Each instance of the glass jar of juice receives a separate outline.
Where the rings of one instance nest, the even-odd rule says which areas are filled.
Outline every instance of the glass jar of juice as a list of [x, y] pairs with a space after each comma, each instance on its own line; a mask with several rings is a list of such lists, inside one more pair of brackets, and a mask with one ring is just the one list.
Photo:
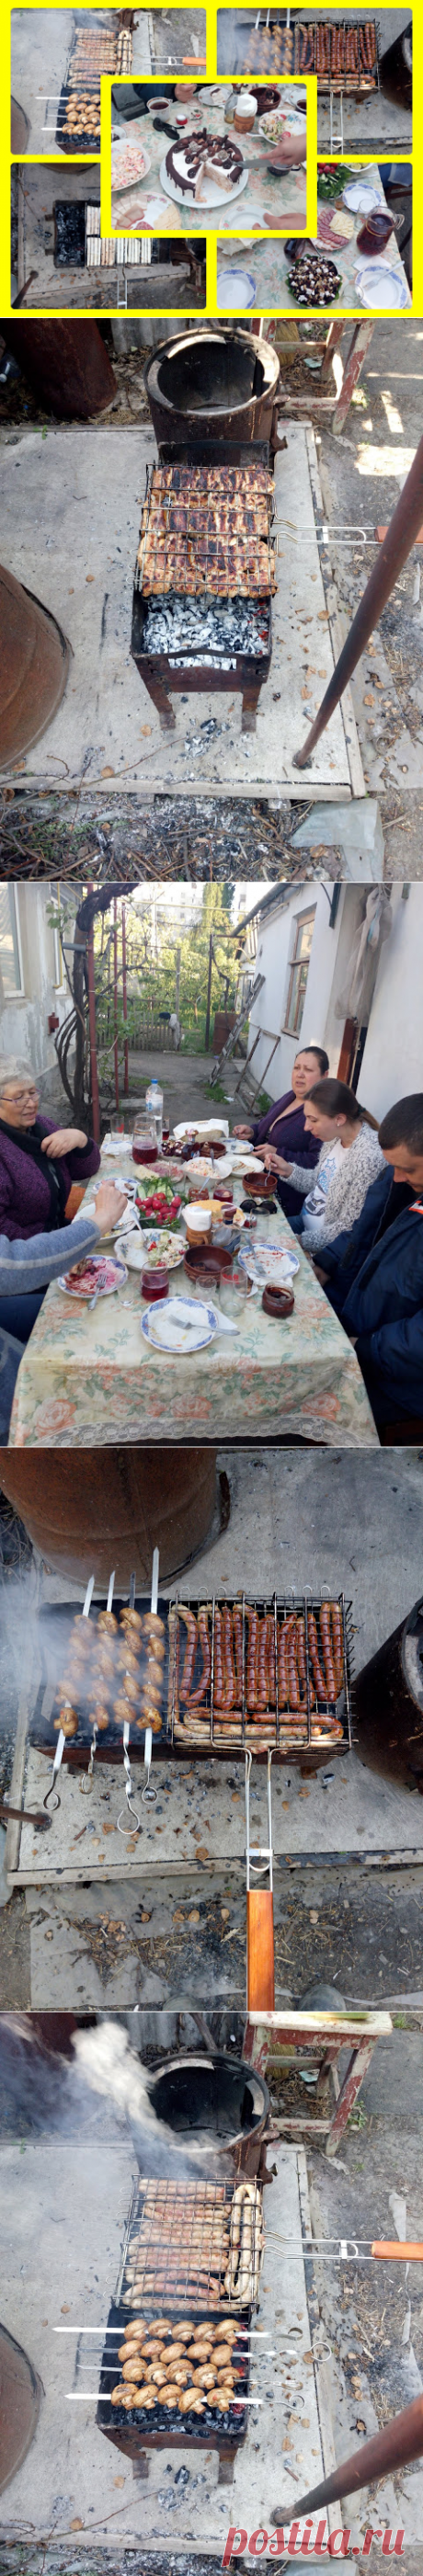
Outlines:
[[156, 1163], [158, 1156], [158, 1147], [156, 1130], [153, 1119], [147, 1117], [143, 1114], [135, 1118], [132, 1143], [132, 1158], [136, 1165], [148, 1166]]

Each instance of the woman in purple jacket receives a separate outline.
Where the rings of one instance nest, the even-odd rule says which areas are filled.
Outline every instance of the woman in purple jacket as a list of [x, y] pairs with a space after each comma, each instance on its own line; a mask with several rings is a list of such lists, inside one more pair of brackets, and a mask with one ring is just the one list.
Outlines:
[[[317, 1148], [309, 1157], [310, 1138], [305, 1129], [304, 1103], [316, 1080], [316, 1065], [322, 1079], [329, 1073], [329, 1060], [325, 1050], [313, 1045], [300, 1050], [295, 1058], [292, 1071], [292, 1087], [261, 1119], [253, 1123], [235, 1127], [234, 1134], [252, 1140], [254, 1147], [260, 1148], [264, 1144], [269, 1144], [284, 1157], [308, 1168], [309, 1159], [314, 1164], [318, 1158]], [[279, 1177], [277, 1185], [277, 1199], [289, 1219], [303, 1210], [303, 1200], [294, 1186]]]
[[[0, 1063], [0, 1234], [12, 1242], [18, 1237], [22, 1242], [40, 1234], [53, 1234], [64, 1227], [72, 1184], [83, 1183], [99, 1169], [100, 1150], [82, 1130], [55, 1127], [54, 1122], [37, 1115], [39, 1092], [31, 1074], [18, 1060], [9, 1058]], [[23, 1342], [29, 1337], [45, 1291], [42, 1287], [38, 1294], [20, 1299], [19, 1338]], [[13, 1334], [14, 1327], [9, 1300], [8, 1327]]]

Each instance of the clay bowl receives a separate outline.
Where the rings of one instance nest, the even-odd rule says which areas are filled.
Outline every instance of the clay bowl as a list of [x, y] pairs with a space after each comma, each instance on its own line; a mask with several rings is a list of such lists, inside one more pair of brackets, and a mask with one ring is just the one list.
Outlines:
[[249, 1199], [254, 1199], [266, 1201], [274, 1197], [275, 1193], [275, 1174], [271, 1172], [252, 1174], [248, 1176], [246, 1195]]
[[294, 1293], [290, 1290], [276, 1287], [269, 1283], [264, 1289], [261, 1302], [263, 1310], [269, 1317], [275, 1320], [284, 1320], [290, 1315], [294, 1308]]
[[188, 1278], [192, 1281], [204, 1284], [204, 1293], [218, 1286], [223, 1269], [229, 1269], [234, 1254], [226, 1247], [221, 1249], [217, 1247], [209, 1250], [207, 1246], [200, 1246], [197, 1250], [189, 1249], [184, 1256], [184, 1265]]

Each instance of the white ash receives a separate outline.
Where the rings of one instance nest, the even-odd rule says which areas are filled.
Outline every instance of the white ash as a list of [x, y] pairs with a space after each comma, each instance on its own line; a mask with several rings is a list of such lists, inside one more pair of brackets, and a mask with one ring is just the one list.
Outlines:
[[143, 638], [143, 651], [169, 655], [186, 652], [244, 654], [262, 656], [268, 652], [270, 644], [270, 614], [266, 603], [257, 604], [244, 598], [216, 600], [212, 597], [190, 599], [171, 594], [164, 599], [153, 598], [149, 601]]

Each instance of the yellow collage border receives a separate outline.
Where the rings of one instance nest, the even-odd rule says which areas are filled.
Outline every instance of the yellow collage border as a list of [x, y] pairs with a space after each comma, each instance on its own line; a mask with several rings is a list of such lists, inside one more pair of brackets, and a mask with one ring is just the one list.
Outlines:
[[[10, 142], [11, 50], [11, 0], [2, 1], [0, 55], [2, 77], [0, 83], [0, 303], [5, 320], [11, 313], [11, 173], [14, 166], [26, 169], [36, 164], [63, 172], [64, 156], [26, 153], [11, 155]], [[402, 312], [394, 308], [377, 309], [371, 316], [363, 305], [324, 309], [326, 321], [398, 321], [404, 323], [423, 314], [423, 253], [422, 174], [420, 156], [411, 150], [397, 156], [411, 163], [413, 174], [413, 292], [411, 305]], [[79, 168], [101, 168], [101, 228], [110, 238], [122, 237], [111, 229], [111, 122], [110, 113], [111, 75], [101, 76], [101, 152], [73, 156]], [[317, 219], [317, 84], [315, 76], [304, 76], [309, 94], [307, 113], [307, 204], [305, 233], [315, 232]], [[205, 306], [183, 306], [188, 319], [217, 315], [217, 231], [207, 235], [207, 281]], [[420, 0], [414, 0], [413, 15], [413, 128], [423, 90], [423, 10]], [[229, 76], [216, 74], [218, 0], [205, 0], [207, 68], [202, 82], [220, 81], [226, 88]], [[20, 306], [23, 319], [95, 319], [95, 306]], [[361, 170], [374, 155], [346, 151], [342, 154], [321, 153], [321, 158], [348, 159], [348, 165]], [[263, 320], [289, 320], [290, 309], [273, 305], [261, 308]], [[23, 0], [29, 10], [61, 7], [61, 0]], [[131, 318], [151, 318], [153, 306], [130, 306]], [[282, 227], [273, 233], [257, 233], [257, 240], [282, 241], [287, 236]], [[97, 307], [101, 319], [115, 319], [116, 305]], [[181, 320], [181, 308], [167, 305], [162, 318]], [[321, 309], [310, 306], [301, 318], [323, 320]], [[88, 8], [91, 0], [72, 0], [76, 11]], [[378, 162], [391, 161], [394, 155], [381, 147]], [[323, 15], [339, 4], [339, 0], [324, 0]], [[147, 13], [151, 0], [139, 0], [139, 14]], [[225, 237], [240, 239], [240, 227], [229, 233], [225, 226]], [[166, 9], [179, 7], [182, 0], [166, 0]], [[166, 74], [151, 75], [162, 88]], [[236, 321], [237, 315], [222, 313], [222, 319]], [[239, 317], [248, 326], [249, 314], [243, 311]], [[154, 307], [154, 318], [161, 319], [160, 307]], [[139, 238], [152, 238], [140, 228]], [[112, 7], [118, 8], [118, 0], [111, 0]], [[356, 15], [363, 14], [357, 4]]]

